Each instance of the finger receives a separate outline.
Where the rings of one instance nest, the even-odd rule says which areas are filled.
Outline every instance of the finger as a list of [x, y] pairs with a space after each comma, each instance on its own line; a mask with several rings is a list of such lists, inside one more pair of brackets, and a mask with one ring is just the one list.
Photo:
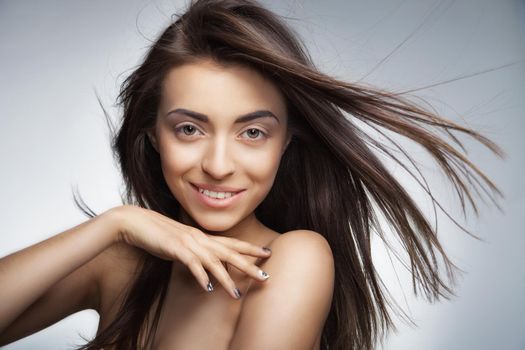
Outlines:
[[[219, 240], [216, 240], [217, 245], [211, 248], [215, 249], [219, 257], [222, 261], [226, 261], [230, 263], [253, 278], [263, 281], [267, 280], [270, 277], [268, 273], [262, 270], [254, 264], [249, 262], [238, 252], [222, 244], [222, 241], [228, 241], [226, 240], [220, 240], [221, 242], [219, 244]], [[258, 247], [250, 243], [239, 240], [229, 239], [230, 240], [229, 244], [233, 243], [236, 247], [240, 248], [241, 252], [245, 252], [251, 249], [258, 249]], [[244, 250], [242, 249], [244, 246]]]
[[267, 273], [254, 264], [247, 261], [243, 256], [236, 252], [228, 248], [223, 246], [218, 248], [218, 255], [220, 259], [229, 263], [236, 267], [240, 270], [246, 273], [247, 275], [260, 281], [265, 281], [271, 276]]
[[180, 259], [190, 270], [197, 280], [197, 281], [205, 291], [210, 292], [214, 290], [211, 282], [200, 260], [196, 255], [191, 253], [186, 253], [188, 254], [184, 254], [184, 258]]
[[239, 289], [238, 289], [223, 265], [220, 260], [216, 259], [209, 259], [204, 262], [204, 266], [210, 271], [223, 286], [228, 293], [235, 299], [239, 299], [241, 297], [241, 293]]
[[210, 236], [211, 239], [217, 242], [221, 243], [229, 248], [238, 252], [242, 254], [254, 256], [259, 257], [269, 257], [271, 254], [271, 249], [267, 247], [263, 247], [241, 240], [228, 237], [220, 236]]
[[193, 262], [188, 266], [191, 271], [196, 278], [199, 283], [203, 288], [206, 292], [212, 292], [214, 289], [213, 285], [210, 280], [207, 273], [201, 263], [200, 260], [196, 259], [191, 261]]

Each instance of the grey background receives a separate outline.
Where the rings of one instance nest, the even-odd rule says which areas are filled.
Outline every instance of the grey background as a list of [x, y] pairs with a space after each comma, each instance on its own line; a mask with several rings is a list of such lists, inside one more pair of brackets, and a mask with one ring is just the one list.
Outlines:
[[[81, 223], [85, 218], [73, 205], [70, 188], [76, 184], [89, 205], [98, 213], [119, 204], [120, 178], [109, 149], [108, 132], [94, 93], [98, 92], [109, 111], [116, 118], [119, 112], [113, 106], [119, 84], [143, 55], [149, 42], [185, 2], [155, 1], [3, 1], [0, 6], [0, 157], [2, 164], [0, 176], [0, 209], [1, 215], [0, 257]], [[382, 349], [493, 349], [510, 350], [525, 349], [525, 239], [523, 233], [524, 199], [523, 172], [525, 165], [523, 153], [525, 71], [523, 63], [416, 92], [440, 113], [477, 129], [497, 142], [508, 154], [503, 162], [475, 142], [466, 141], [471, 159], [499, 184], [506, 196], [500, 203], [504, 211], [500, 212], [493, 206], [481, 204], [479, 218], [462, 219], [457, 198], [420, 149], [410, 148], [424, 166], [439, 198], [464, 225], [485, 241], [475, 241], [446, 220], [440, 220], [439, 233], [452, 260], [467, 272], [460, 281], [453, 300], [432, 304], [413, 296], [408, 273], [394, 260], [395, 271], [385, 250], [374, 240], [374, 252], [378, 267], [393, 296], [419, 326], [413, 328], [398, 322], [399, 332], [390, 334]], [[525, 6], [523, 1], [500, 0], [416, 1], [288, 1], [263, 2], [279, 13], [293, 18], [289, 22], [302, 35], [319, 67], [331, 75], [352, 81], [363, 80], [370, 84], [398, 91], [424, 86], [501, 66], [524, 58]], [[98, 318], [94, 311], [84, 311], [71, 316], [45, 330], [5, 347], [9, 349], [66, 349], [95, 334]], [[392, 170], [408, 187], [426, 212], [431, 213], [423, 195], [398, 168], [390, 165]]]

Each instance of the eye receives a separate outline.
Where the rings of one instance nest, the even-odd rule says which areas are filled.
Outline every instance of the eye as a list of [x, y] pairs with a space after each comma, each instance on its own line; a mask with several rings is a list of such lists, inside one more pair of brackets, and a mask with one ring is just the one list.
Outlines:
[[262, 139], [257, 136], [262, 135], [262, 137], [266, 137], [266, 133], [259, 129], [255, 128], [249, 128], [251, 129], [247, 129], [243, 134], [245, 133], [247, 134], [249, 139], [254, 140], [259, 140]]
[[189, 124], [185, 124], [175, 128], [175, 132], [184, 136], [190, 136], [194, 135], [197, 130], [198, 132], [198, 129], [193, 125]]

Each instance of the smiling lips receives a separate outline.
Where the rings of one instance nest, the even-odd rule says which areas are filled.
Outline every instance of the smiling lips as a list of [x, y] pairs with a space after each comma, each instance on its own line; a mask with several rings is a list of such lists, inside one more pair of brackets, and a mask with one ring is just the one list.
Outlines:
[[192, 187], [195, 191], [200, 201], [208, 206], [216, 208], [223, 208], [228, 206], [235, 202], [242, 196], [241, 194], [245, 192], [245, 190], [222, 186], [215, 186], [204, 184], [193, 184], [192, 182]]
[[205, 190], [199, 188], [199, 192], [207, 196], [212, 198], [219, 199], [229, 198], [234, 195], [236, 194], [232, 192], [217, 192], [213, 191]]
[[226, 192], [237, 193], [243, 190], [244, 189], [240, 189], [231, 187], [223, 186], [211, 185], [203, 183], [193, 183], [191, 184], [200, 189], [217, 192]]

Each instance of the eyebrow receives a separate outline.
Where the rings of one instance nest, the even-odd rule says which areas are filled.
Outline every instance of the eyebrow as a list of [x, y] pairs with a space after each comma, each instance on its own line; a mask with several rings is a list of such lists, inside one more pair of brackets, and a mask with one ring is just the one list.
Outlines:
[[[279, 119], [272, 112], [268, 110], [258, 110], [244, 115], [238, 116], [234, 123], [242, 123], [250, 121], [261, 118], [270, 117], [276, 119], [278, 123], [280, 123]], [[167, 117], [172, 114], [183, 114], [195, 119], [199, 120], [199, 121], [207, 123], [209, 120], [208, 116], [204, 114], [186, 109], [182, 108], [178, 108], [171, 111], [166, 114], [166, 118]]]

